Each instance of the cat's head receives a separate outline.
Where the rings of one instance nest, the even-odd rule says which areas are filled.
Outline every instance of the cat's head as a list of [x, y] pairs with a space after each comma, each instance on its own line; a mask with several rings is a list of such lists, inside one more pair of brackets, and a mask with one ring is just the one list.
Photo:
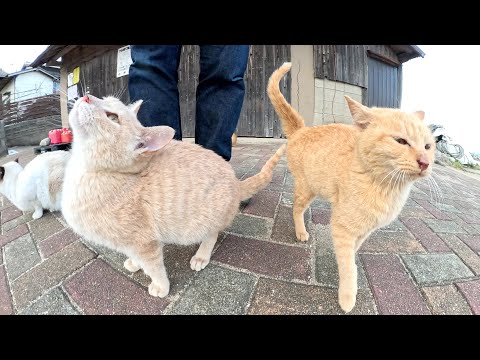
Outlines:
[[143, 127], [136, 117], [142, 101], [140, 100], [127, 106], [115, 97], [105, 97], [101, 99], [90, 95], [86, 95], [76, 101], [69, 115], [69, 122], [74, 135], [74, 147], [80, 147], [83, 155], [88, 161], [90, 166], [98, 170], [114, 170], [124, 172], [136, 172], [142, 169], [151, 156], [168, 144], [174, 138], [174, 130], [168, 126]]
[[0, 192], [5, 195], [5, 187], [9, 184], [14, 182], [8, 181], [14, 179], [16, 175], [18, 175], [23, 169], [23, 168], [18, 162], [18, 158], [13, 161], [8, 162], [0, 167]]
[[419, 111], [411, 113], [405, 112], [398, 109], [367, 107], [345, 95], [355, 125], [361, 130], [358, 137], [358, 151], [362, 160], [367, 167], [379, 174], [388, 173], [401, 179], [412, 181], [425, 177], [431, 174], [434, 162], [435, 148], [434, 138], [430, 130], [423, 121], [425, 115], [423, 111]]

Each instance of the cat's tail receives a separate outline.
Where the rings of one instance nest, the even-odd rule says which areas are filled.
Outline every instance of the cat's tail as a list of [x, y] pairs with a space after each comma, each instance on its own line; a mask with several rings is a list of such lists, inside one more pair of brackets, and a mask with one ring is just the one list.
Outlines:
[[241, 201], [249, 199], [251, 197], [256, 193], [268, 185], [272, 179], [273, 169], [276, 165], [284, 153], [286, 148], [286, 144], [283, 144], [269, 160], [264, 165], [259, 173], [240, 182], [240, 187]]
[[287, 138], [288, 138], [299, 129], [305, 126], [304, 120], [301, 116], [286, 100], [279, 88], [279, 83], [282, 77], [291, 69], [292, 63], [290, 62], [285, 62], [281, 67], [274, 71], [270, 77], [268, 84], [267, 91], [269, 97], [276, 112], [280, 118], [283, 131]]

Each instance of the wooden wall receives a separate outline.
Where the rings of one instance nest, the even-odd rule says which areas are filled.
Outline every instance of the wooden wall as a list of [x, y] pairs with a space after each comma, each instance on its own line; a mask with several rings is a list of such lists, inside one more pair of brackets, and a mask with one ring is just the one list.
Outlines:
[[60, 97], [57, 93], [56, 95], [48, 95], [17, 102], [10, 103], [5, 105], [0, 104], [0, 119], [7, 125], [20, 122], [32, 120], [49, 116], [60, 115]]
[[[281, 138], [281, 127], [278, 117], [274, 111], [266, 93], [266, 87], [269, 77], [274, 70], [284, 62], [291, 60], [290, 45], [251, 45], [249, 59], [245, 76], [246, 90], [243, 106], [238, 125], [237, 135], [242, 136]], [[118, 48], [125, 45], [81, 45], [76, 47], [64, 56], [64, 64], [70, 73], [75, 67], [80, 66], [80, 77], [79, 92], [81, 96], [87, 87], [94, 96], [119, 95], [121, 100], [125, 102], [129, 102], [128, 89], [128, 76], [116, 78], [116, 64]], [[185, 45], [182, 50], [179, 68], [179, 89], [182, 124], [182, 131], [185, 137], [194, 137], [195, 109], [195, 90], [198, 82], [199, 66], [199, 47], [195, 45]], [[281, 81], [281, 88], [287, 100], [290, 101], [290, 74]]]

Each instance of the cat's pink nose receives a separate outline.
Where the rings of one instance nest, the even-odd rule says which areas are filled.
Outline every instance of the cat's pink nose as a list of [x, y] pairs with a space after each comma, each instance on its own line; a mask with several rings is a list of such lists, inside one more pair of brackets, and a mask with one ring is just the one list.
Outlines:
[[81, 99], [84, 101], [88, 103], [90, 103], [90, 99], [89, 99], [88, 95], [86, 95]]
[[429, 164], [429, 162], [422, 159], [418, 160], [417, 161], [417, 162], [421, 170], [422, 171], [426, 170], [428, 168]]

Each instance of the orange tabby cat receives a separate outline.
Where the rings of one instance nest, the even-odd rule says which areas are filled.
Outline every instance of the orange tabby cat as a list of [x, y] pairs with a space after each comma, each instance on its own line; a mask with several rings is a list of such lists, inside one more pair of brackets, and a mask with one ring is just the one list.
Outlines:
[[435, 144], [432, 134], [423, 121], [424, 112], [407, 113], [396, 109], [366, 107], [345, 95], [355, 125], [333, 124], [305, 128], [303, 117], [285, 100], [279, 89], [279, 80], [291, 69], [291, 63], [284, 63], [269, 79], [268, 94], [281, 120], [284, 132], [288, 139], [287, 158], [289, 168], [294, 178], [294, 198], [293, 215], [297, 240], [307, 241], [309, 237], [305, 227], [303, 215], [312, 200], [318, 196], [330, 201], [332, 206], [331, 227], [339, 274], [339, 304], [345, 312], [351, 311], [355, 305], [357, 289], [357, 270], [355, 262], [355, 253], [372, 231], [387, 225], [396, 218], [406, 201], [413, 182], [430, 175], [434, 158]]
[[141, 101], [127, 106], [113, 96], [102, 99], [87, 95], [77, 101], [70, 113], [69, 120], [74, 136], [71, 159], [66, 168], [62, 204], [64, 218], [74, 231], [89, 240], [125, 253], [129, 258], [123, 263], [127, 270], [134, 272], [142, 268], [152, 280], [148, 290], [152, 296], [165, 297], [169, 292], [169, 282], [163, 260], [163, 246], [168, 243], [182, 245], [200, 243], [199, 249], [190, 261], [191, 269], [199, 271], [208, 264], [219, 232], [229, 226], [238, 211], [241, 200], [246, 200], [270, 182], [273, 168], [284, 152], [285, 144], [267, 161], [260, 173], [243, 181], [237, 179], [231, 165], [215, 153], [198, 145], [173, 140], [174, 130], [168, 126], [143, 127], [136, 117]]

